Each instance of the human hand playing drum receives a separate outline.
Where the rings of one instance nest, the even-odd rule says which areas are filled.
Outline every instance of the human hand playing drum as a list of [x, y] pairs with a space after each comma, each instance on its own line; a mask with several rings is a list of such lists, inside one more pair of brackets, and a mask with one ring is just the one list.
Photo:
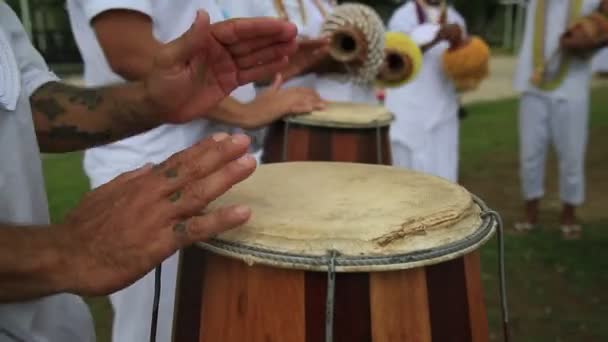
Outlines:
[[[106, 294], [129, 285], [178, 249], [245, 222], [251, 213], [244, 207], [227, 208], [202, 214], [206, 204], [252, 173], [255, 168], [254, 159], [244, 156], [249, 146], [249, 138], [242, 136], [215, 136], [173, 157], [158, 167], [147, 167], [124, 175], [85, 196], [84, 200], [62, 225], [48, 225], [40, 216], [45, 217], [46, 203], [37, 187], [41, 182], [39, 161], [33, 162], [39, 152], [70, 152], [110, 143], [135, 135], [167, 122], [180, 123], [203, 117], [238, 86], [275, 73], [287, 63], [287, 57], [295, 50], [297, 30], [294, 25], [277, 19], [261, 18], [231, 20], [211, 25], [207, 13], [200, 11], [193, 25], [183, 36], [158, 48], [152, 71], [141, 81], [99, 88], [81, 88], [58, 82], [49, 75], [37, 81], [43, 83], [36, 89], [21, 88], [16, 97], [15, 117], [21, 118], [17, 127], [9, 120], [0, 120], [0, 129], [18, 133], [6, 136], [8, 158], [16, 163], [0, 163], [0, 172], [7, 170], [17, 179], [10, 193], [2, 192], [3, 201], [18, 213], [4, 212], [0, 222], [0, 302], [29, 300], [64, 292], [83, 294]], [[46, 75], [48, 70], [41, 57], [36, 54], [19, 24], [9, 16], [8, 22], [0, 21], [0, 31], [7, 22], [11, 29], [23, 33], [18, 45], [9, 40], [8, 51], [24, 59], [13, 69], [22, 79], [28, 70], [24, 65]]]
[[313, 89], [301, 87], [296, 87], [285, 89], [281, 89], [283, 82], [283, 76], [279, 74], [272, 85], [253, 100], [253, 101], [246, 105], [246, 110], [251, 113], [246, 116], [248, 120], [241, 126], [244, 128], [258, 128], [269, 124], [285, 116], [296, 114], [301, 114], [324, 109], [326, 104], [319, 94]]
[[48, 232], [48, 238], [54, 240], [57, 250], [63, 250], [57, 262], [64, 266], [53, 281], [63, 291], [86, 295], [101, 295], [113, 292], [134, 281], [181, 248], [242, 224], [248, 220], [251, 214], [249, 208], [244, 206], [230, 206], [204, 213], [206, 205], [235, 185], [252, 174], [256, 166], [255, 160], [247, 154], [249, 139], [244, 135], [230, 135], [219, 133], [191, 148], [175, 155], [160, 165], [148, 166], [121, 176], [86, 195], [80, 205], [67, 216], [66, 221]]

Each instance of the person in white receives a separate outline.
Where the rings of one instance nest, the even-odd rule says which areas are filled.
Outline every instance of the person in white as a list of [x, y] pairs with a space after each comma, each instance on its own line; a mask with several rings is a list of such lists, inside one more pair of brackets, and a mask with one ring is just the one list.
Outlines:
[[[224, 20], [222, 13], [213, 0], [159, 0], [155, 1], [143, 0], [116, 1], [96, 0], [68, 0], [68, 8], [74, 33], [85, 64], [85, 84], [89, 87], [140, 79], [146, 74], [152, 61], [156, 47], [163, 42], [169, 41], [182, 35], [192, 23], [197, 9], [205, 9], [213, 22]], [[158, 162], [181, 150], [191, 146], [203, 137], [219, 131], [234, 133], [241, 131], [238, 127], [255, 128], [290, 112], [309, 111], [315, 109], [322, 103], [317, 95], [311, 90], [296, 88], [285, 91], [279, 91], [279, 82], [256, 98], [255, 90], [252, 84], [240, 87], [216, 109], [209, 113], [208, 117], [219, 121], [201, 120], [184, 125], [166, 125], [141, 135], [85, 151], [84, 168], [94, 189], [120, 174], [150, 162]], [[148, 340], [154, 291], [154, 274], [151, 273], [128, 288], [110, 296], [114, 311], [113, 342]], [[163, 264], [159, 317], [158, 340], [166, 342], [170, 340], [178, 261], [177, 253]]]
[[[217, 134], [153, 167], [149, 165], [119, 176], [99, 189], [89, 192], [60, 224], [50, 224], [42, 171], [40, 153], [59, 153], [76, 151], [126, 138], [168, 122], [181, 123], [200, 118], [238, 86], [269, 76], [284, 67], [287, 58], [296, 48], [294, 25], [273, 19], [253, 19], [212, 26], [206, 13], [200, 13], [190, 29], [180, 38], [158, 46], [150, 75], [139, 82], [85, 89], [62, 83], [52, 74], [39, 53], [34, 49], [16, 15], [6, 3], [0, 2], [0, 181], [0, 340], [16, 342], [86, 342], [95, 340], [91, 316], [80, 296], [101, 296], [126, 287], [178, 250], [245, 223], [252, 213], [247, 206], [232, 206], [201, 214], [209, 203], [254, 172], [256, 163], [248, 153], [249, 139], [242, 135]], [[253, 57], [259, 62], [253, 65], [245, 62]], [[203, 68], [211, 72], [200, 73]]]
[[[422, 69], [415, 80], [399, 88], [386, 90], [385, 106], [397, 117], [390, 130], [394, 165], [438, 176], [457, 183], [458, 177], [459, 149], [459, 98], [453, 84], [442, 69], [442, 56], [449, 46], [449, 41], [443, 41], [433, 46], [429, 45], [424, 57]], [[455, 24], [464, 32], [467, 28], [463, 17], [451, 6], [442, 7], [442, 0], [425, 0], [423, 1], [410, 1], [396, 10], [389, 22], [389, 31], [402, 32], [412, 37], [416, 43], [423, 47], [433, 41], [438, 34], [444, 35], [450, 30], [456, 30]], [[444, 7], [446, 12], [441, 14]]]
[[514, 227], [523, 232], [537, 227], [540, 200], [544, 195], [544, 179], [547, 150], [551, 142], [555, 148], [558, 156], [560, 198], [563, 204], [560, 220], [561, 230], [565, 237], [577, 237], [581, 230], [575, 214], [575, 208], [583, 204], [585, 196], [585, 159], [588, 131], [590, 84], [592, 73], [589, 58], [568, 57], [562, 37], [574, 20], [598, 9], [601, 0], [533, 0], [529, 2], [524, 36], [514, 81], [514, 88], [521, 93], [519, 116], [520, 162], [521, 185], [525, 202], [525, 219]]
[[[49, 225], [49, 215], [42, 173], [38, 146], [35, 135], [29, 99], [43, 84], [58, 80], [35, 49], [30, 44], [28, 37], [15, 14], [5, 3], [0, 3], [0, 155], [3, 160], [0, 164], [0, 229], [4, 230], [3, 225], [9, 223], [24, 225]], [[0, 341], [33, 341], [48, 342], [52, 341], [83, 342], [95, 340], [92, 318], [84, 301], [79, 297], [69, 294], [58, 294], [30, 301], [7, 304], [0, 304]]]

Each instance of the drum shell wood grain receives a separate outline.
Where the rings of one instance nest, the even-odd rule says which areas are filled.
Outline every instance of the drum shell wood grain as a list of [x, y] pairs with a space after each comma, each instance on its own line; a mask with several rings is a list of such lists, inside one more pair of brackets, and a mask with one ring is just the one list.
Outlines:
[[[259, 265], [250, 266], [239, 260], [218, 255], [193, 246], [183, 252], [180, 265], [173, 341], [184, 342], [324, 342], [327, 277], [325, 273], [276, 268]], [[336, 278], [334, 332], [334, 342], [469, 341], [488, 341], [488, 328], [480, 277], [479, 252], [473, 252], [460, 258], [436, 265], [401, 271], [362, 273], [337, 273]]]
[[[270, 126], [265, 142], [264, 153], [262, 159], [262, 163], [272, 163], [288, 161], [323, 161], [354, 162], [358, 163], [391, 165], [392, 161], [388, 125], [380, 128], [337, 128], [317, 126], [311, 126], [294, 123], [288, 123], [287, 134], [285, 129], [286, 123], [281, 121]], [[286, 160], [283, 155], [283, 146], [286, 142]], [[284, 141], [287, 136], [287, 142]], [[377, 148], [380, 143], [380, 149]]]

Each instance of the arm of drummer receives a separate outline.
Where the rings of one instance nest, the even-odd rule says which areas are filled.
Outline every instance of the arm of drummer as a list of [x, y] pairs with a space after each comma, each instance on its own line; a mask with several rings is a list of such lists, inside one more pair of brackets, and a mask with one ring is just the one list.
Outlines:
[[[122, 10], [112, 10], [103, 13], [93, 19], [92, 24], [105, 55], [113, 71], [128, 80], [136, 81], [142, 79], [151, 71], [155, 54], [162, 45], [153, 35], [152, 21], [147, 15], [138, 12]], [[325, 105], [318, 94], [312, 90], [299, 88], [284, 90], [279, 89], [283, 77], [279, 77], [275, 82], [272, 87], [263, 93], [250, 103], [243, 103], [229, 96], [206, 114], [206, 118], [246, 129], [255, 129], [266, 125], [288, 114], [308, 112], [321, 108]], [[313, 50], [323, 44], [316, 40], [314, 43], [300, 45]]]
[[316, 110], [321, 110], [325, 108], [326, 103], [315, 90], [307, 88], [297, 87], [282, 89], [283, 79], [282, 75], [278, 74], [270, 87], [261, 93], [252, 101], [248, 103], [242, 103], [230, 98], [225, 100], [217, 107], [208, 114], [208, 118], [216, 121], [246, 129], [256, 129], [267, 125], [285, 116], [289, 115], [307, 113]]
[[70, 269], [62, 257], [62, 251], [56, 235], [51, 227], [28, 227], [0, 224], [0, 303], [12, 302], [40, 297], [65, 291], [72, 286], [68, 283], [71, 279], [66, 273]]
[[[343, 64], [333, 60], [329, 54], [329, 38], [325, 37], [316, 38], [300, 37], [297, 51], [290, 57], [289, 64], [280, 72], [283, 78], [287, 80], [300, 76], [313, 73], [316, 74], [339, 73], [345, 73], [346, 69]], [[268, 79], [255, 82], [260, 86], [265, 86], [270, 84], [272, 80]]]

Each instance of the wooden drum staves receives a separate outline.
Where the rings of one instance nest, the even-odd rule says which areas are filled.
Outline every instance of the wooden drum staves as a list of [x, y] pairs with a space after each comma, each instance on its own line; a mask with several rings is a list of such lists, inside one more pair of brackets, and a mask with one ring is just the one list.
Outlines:
[[349, 162], [391, 165], [391, 153], [389, 135], [390, 125], [394, 118], [385, 107], [371, 105], [347, 103], [330, 103], [326, 110], [314, 112], [309, 114], [291, 117], [275, 123], [270, 127], [265, 141], [264, 154], [262, 158], [262, 163], [272, 163], [290, 161], [326, 161]]
[[435, 177], [386, 166], [347, 163], [295, 162], [264, 165], [250, 178], [213, 203], [211, 208], [239, 203], [250, 203], [254, 213], [252, 220], [244, 226], [185, 251], [179, 272], [174, 340], [181, 342], [362, 342], [487, 341], [489, 335], [480, 277], [479, 248], [490, 239], [499, 225], [499, 217], [490, 213], [483, 203], [461, 187]]

